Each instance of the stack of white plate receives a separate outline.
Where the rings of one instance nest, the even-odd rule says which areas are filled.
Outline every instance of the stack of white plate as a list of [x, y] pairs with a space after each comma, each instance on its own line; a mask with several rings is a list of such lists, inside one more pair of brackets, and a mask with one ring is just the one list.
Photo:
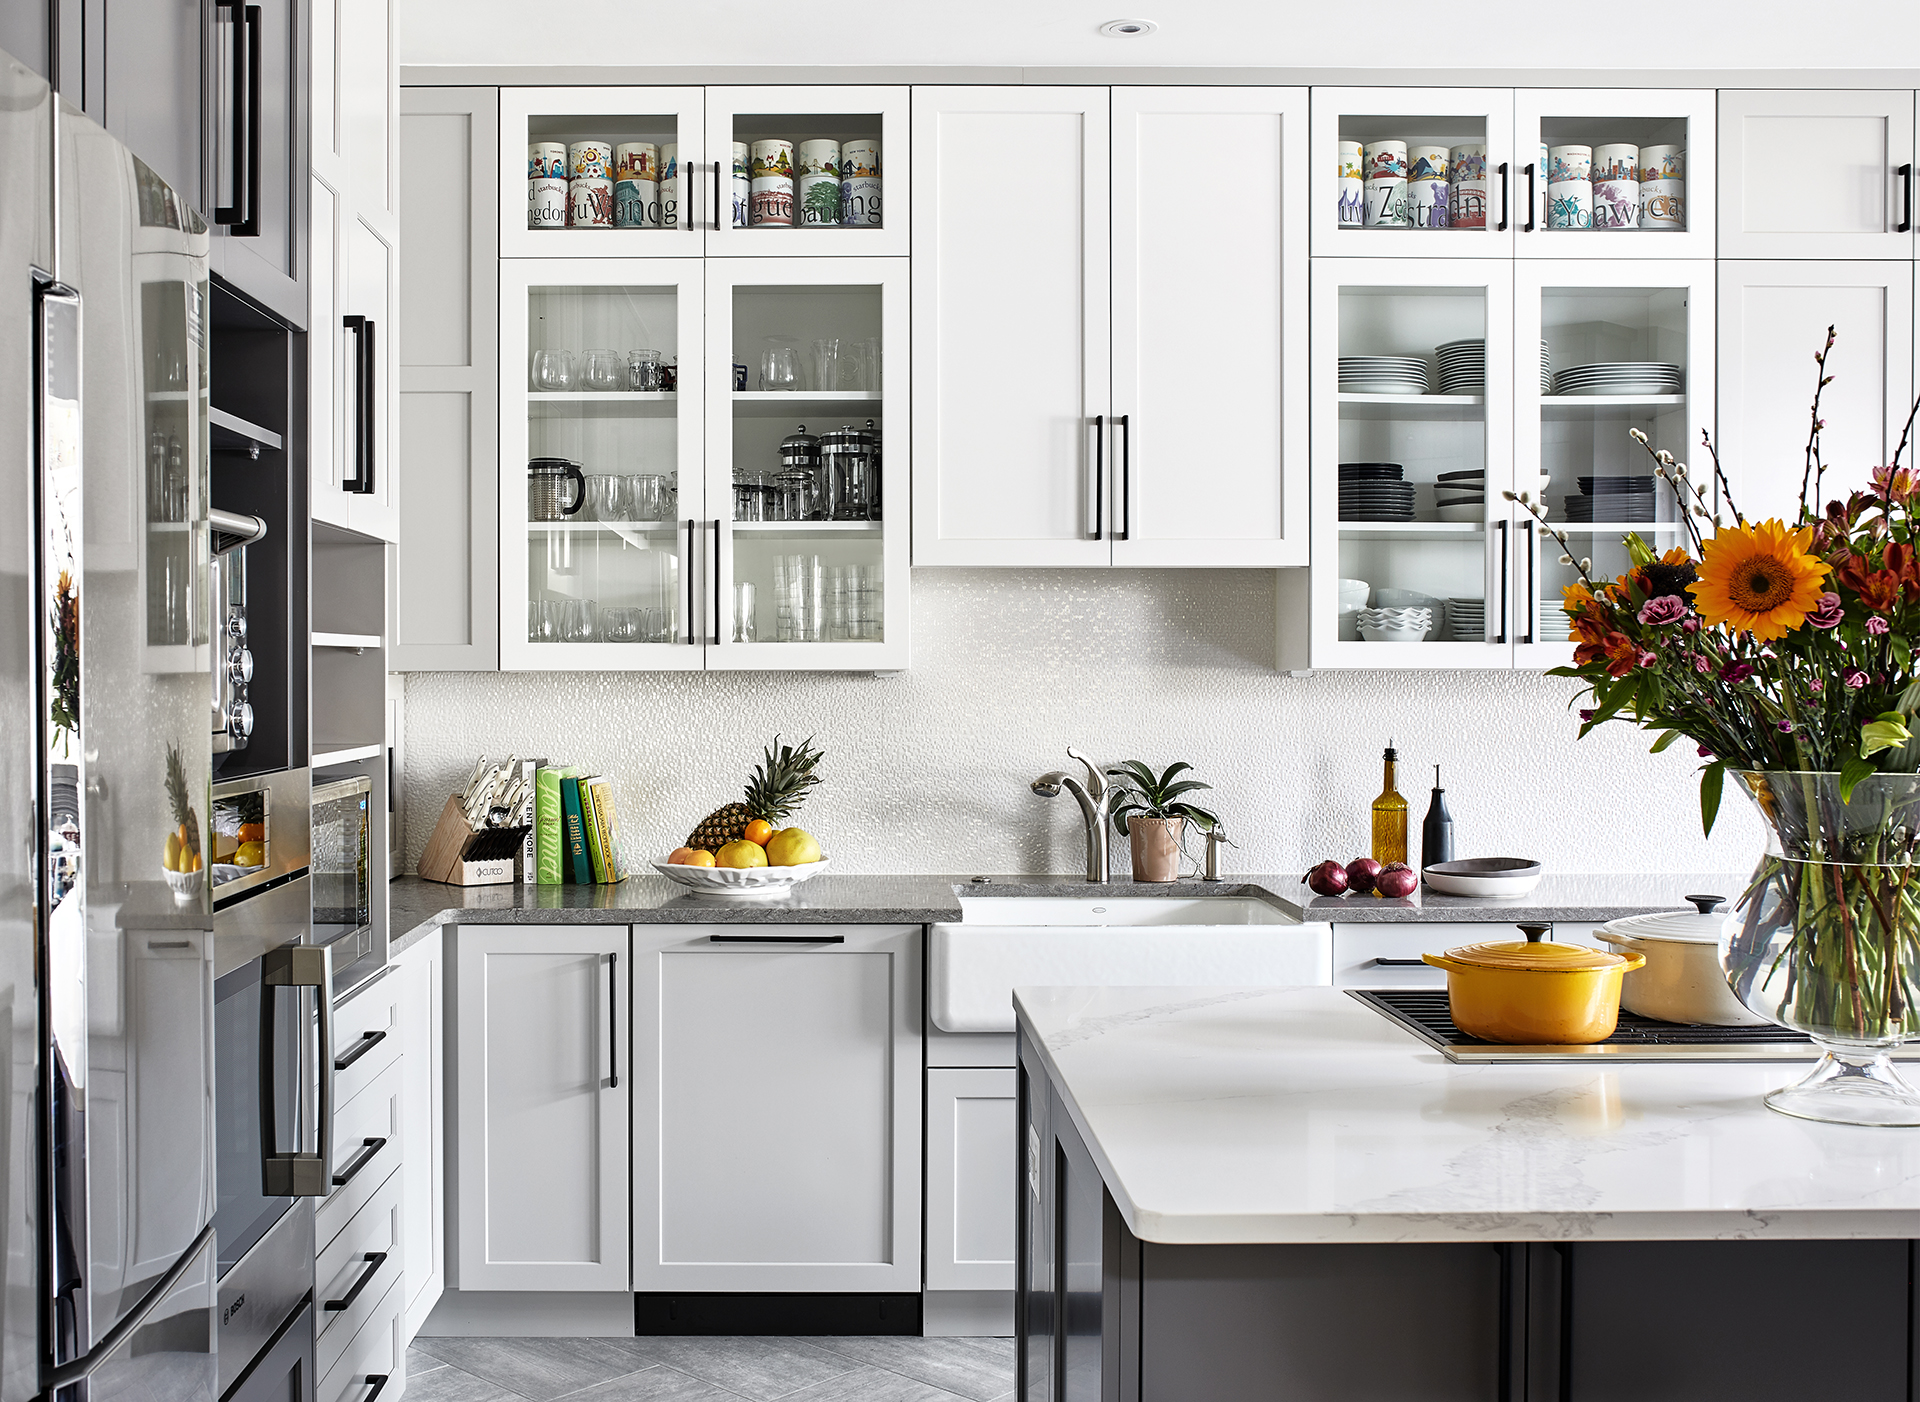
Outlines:
[[1359, 630], [1363, 638], [1370, 642], [1421, 642], [1433, 628], [1433, 609], [1424, 607], [1416, 608], [1371, 608], [1361, 610], [1359, 616]]
[[1429, 392], [1429, 373], [1425, 358], [1390, 356], [1341, 356], [1338, 363], [1339, 390], [1344, 393], [1389, 394], [1425, 394]]
[[1472, 522], [1484, 519], [1485, 470], [1481, 468], [1439, 473], [1435, 482], [1436, 514], [1439, 520], [1449, 522]]
[[1435, 354], [1439, 369], [1439, 394], [1483, 394], [1485, 389], [1485, 338], [1473, 338], [1449, 342], [1436, 347]]
[[1683, 393], [1683, 376], [1680, 367], [1668, 364], [1644, 362], [1590, 363], [1564, 370], [1553, 377], [1554, 393], [1560, 395], [1668, 395]]
[[1485, 620], [1486, 604], [1484, 598], [1451, 598], [1447, 601], [1446, 610], [1448, 631], [1453, 640], [1466, 642], [1480, 642], [1485, 640]]
[[1571, 620], [1557, 601], [1543, 598], [1539, 603], [1538, 626], [1538, 641], [1567, 643], [1571, 637]]
[[1541, 348], [1540, 361], [1540, 393], [1549, 395], [1552, 391], [1552, 374], [1550, 364], [1550, 354], [1547, 341], [1543, 338], [1540, 344]]

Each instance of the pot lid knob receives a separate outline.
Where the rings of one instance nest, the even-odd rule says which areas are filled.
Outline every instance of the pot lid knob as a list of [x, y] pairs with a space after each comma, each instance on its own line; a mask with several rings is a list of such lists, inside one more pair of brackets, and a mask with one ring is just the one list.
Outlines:
[[1717, 895], [1695, 894], [1689, 894], [1683, 898], [1696, 906], [1699, 914], [1704, 915], [1712, 915], [1717, 908], [1725, 902], [1725, 898]]
[[1519, 923], [1517, 927], [1526, 935], [1528, 943], [1538, 943], [1551, 932], [1552, 926], [1547, 923], [1529, 923]]

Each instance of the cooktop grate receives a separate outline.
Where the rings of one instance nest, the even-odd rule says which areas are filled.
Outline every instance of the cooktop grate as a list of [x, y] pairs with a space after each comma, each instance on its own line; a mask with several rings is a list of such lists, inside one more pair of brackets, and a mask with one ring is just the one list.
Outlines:
[[[1374, 990], [1349, 990], [1349, 995], [1373, 1008], [1457, 1062], [1604, 1060], [1796, 1061], [1816, 1055], [1816, 1048], [1806, 1034], [1776, 1026], [1740, 1027], [1668, 1023], [1622, 1011], [1615, 1033], [1604, 1042], [1591, 1045], [1513, 1045], [1484, 1042], [1462, 1033], [1452, 1021], [1445, 989], [1401, 988]], [[1920, 1047], [1907, 1054], [1920, 1056]]]

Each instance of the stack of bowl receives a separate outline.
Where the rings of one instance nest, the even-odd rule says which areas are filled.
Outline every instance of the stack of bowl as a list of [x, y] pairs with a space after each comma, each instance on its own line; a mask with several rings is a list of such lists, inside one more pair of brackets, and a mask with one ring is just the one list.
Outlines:
[[1485, 468], [1438, 473], [1435, 485], [1436, 513], [1438, 520], [1448, 522], [1474, 522], [1483, 519], [1485, 512]]
[[1358, 618], [1360, 612], [1368, 607], [1372, 588], [1367, 580], [1341, 578], [1338, 582], [1338, 636], [1341, 641], [1359, 641]]
[[1404, 608], [1369, 608], [1360, 610], [1358, 617], [1360, 635], [1368, 642], [1422, 642], [1433, 626], [1434, 611], [1428, 607]]

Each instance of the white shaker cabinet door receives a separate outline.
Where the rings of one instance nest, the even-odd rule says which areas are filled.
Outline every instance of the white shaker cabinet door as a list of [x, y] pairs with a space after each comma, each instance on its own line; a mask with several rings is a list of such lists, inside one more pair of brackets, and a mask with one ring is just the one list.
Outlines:
[[921, 1281], [921, 931], [904, 926], [643, 925], [634, 927], [634, 1288], [638, 1291], [918, 1291]]
[[1915, 246], [1913, 230], [1914, 95], [1912, 91], [1815, 91], [1728, 90], [1720, 93], [1719, 257], [1724, 258], [1912, 258]]
[[921, 565], [1103, 565], [1112, 562], [1108, 532], [1113, 476], [1102, 431], [1109, 411], [1110, 308], [1107, 87], [918, 87], [913, 95], [913, 359], [914, 563]]
[[458, 1219], [456, 1289], [622, 1291], [629, 1289], [629, 1093], [623, 1069], [628, 1045], [627, 926], [461, 926], [455, 935], [457, 970], [455, 1058], [457, 1112], [453, 1177]]
[[987, 1068], [935, 1068], [927, 1071], [927, 1173], [926, 1286], [928, 1290], [1012, 1290], [1015, 1285], [1015, 1252], [1017, 1236], [1017, 1071], [1011, 1067]]
[[409, 1148], [402, 1164], [404, 1305], [405, 1337], [410, 1340], [430, 1313], [443, 1288], [445, 1197], [444, 1091], [445, 1060], [443, 1006], [445, 975], [442, 930], [435, 930], [396, 959], [396, 1026], [401, 1043], [403, 1139]]
[[1868, 469], [1891, 458], [1910, 408], [1913, 391], [1914, 315], [1913, 263], [1906, 261], [1740, 261], [1719, 263], [1719, 445], [1735, 503], [1750, 520], [1797, 515], [1805, 466], [1811, 403], [1820, 369], [1812, 360], [1833, 325], [1837, 338], [1824, 370], [1834, 378], [1821, 397], [1822, 459], [1827, 468], [1815, 507], [1868, 485]]
[[[1266, 567], [1306, 564], [1308, 547], [1307, 316], [1307, 90], [1303, 88], [1120, 88], [1112, 90], [1113, 418], [1108, 443], [1114, 565]], [[1190, 198], [1168, 198], [1171, 187], [1186, 190]]]

